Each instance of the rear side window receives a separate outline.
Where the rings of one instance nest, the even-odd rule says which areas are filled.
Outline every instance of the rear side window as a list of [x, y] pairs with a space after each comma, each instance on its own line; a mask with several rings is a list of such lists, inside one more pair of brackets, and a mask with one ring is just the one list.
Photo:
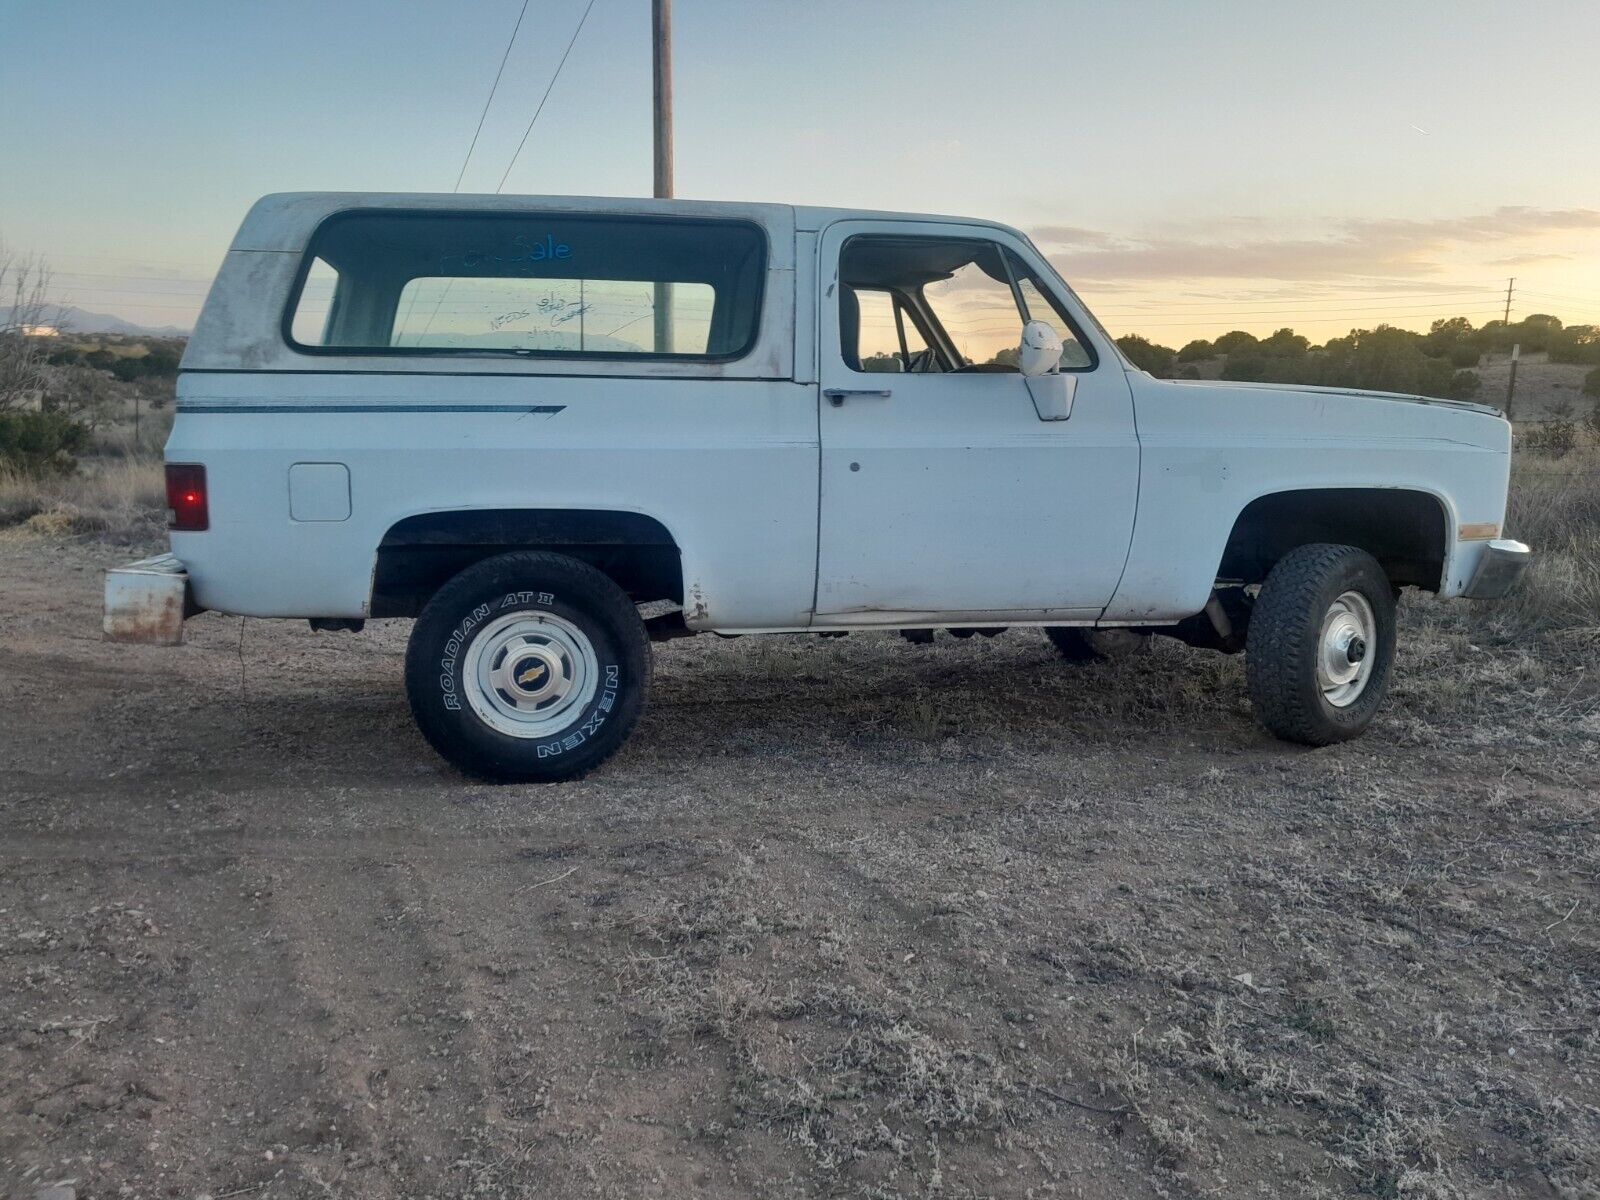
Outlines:
[[766, 240], [762, 230], [746, 222], [551, 214], [423, 214], [370, 212], [342, 214], [323, 222], [307, 251], [305, 268], [285, 318], [285, 334], [295, 348], [312, 353], [487, 354], [608, 358], [645, 357], [724, 361], [747, 354], [757, 336], [765, 271]]

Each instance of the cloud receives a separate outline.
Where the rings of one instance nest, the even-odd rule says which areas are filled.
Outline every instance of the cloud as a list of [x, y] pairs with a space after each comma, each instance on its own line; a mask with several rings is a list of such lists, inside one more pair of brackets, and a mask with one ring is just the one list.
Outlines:
[[1441, 271], [1440, 258], [1454, 247], [1600, 229], [1600, 210], [1582, 208], [1557, 210], [1508, 205], [1483, 214], [1423, 221], [1402, 219], [1354, 219], [1337, 222], [1327, 236], [1318, 238], [1235, 237], [1226, 239], [1189, 236], [1168, 232], [1141, 237], [1122, 237], [1101, 231], [1065, 226], [1042, 226], [1033, 235], [1068, 278], [1124, 280], [1135, 279], [1236, 278], [1294, 280], [1326, 280], [1365, 276], [1425, 277]]
[[1120, 239], [1103, 232], [1065, 225], [1049, 225], [1037, 227], [1031, 232], [1035, 241], [1045, 245], [1062, 246], [1079, 246], [1101, 249], [1117, 248], [1125, 244]]
[[1484, 265], [1513, 267], [1555, 261], [1571, 261], [1572, 255], [1555, 253], [1526, 253], [1490, 260]]

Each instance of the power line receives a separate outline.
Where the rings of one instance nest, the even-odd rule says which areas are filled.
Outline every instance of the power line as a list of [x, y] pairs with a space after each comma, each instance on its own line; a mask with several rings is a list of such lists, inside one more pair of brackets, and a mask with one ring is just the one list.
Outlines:
[[508, 59], [528, 7], [529, 0], [523, 0], [521, 8], [484, 105], [452, 192], [459, 192], [464, 175], [473, 153], [506, 65]]
[[1442, 304], [1422, 305], [1420, 303], [1385, 306], [1358, 305], [1327, 308], [1307, 307], [1245, 310], [1223, 309], [1169, 308], [1164, 307], [1127, 309], [1110, 306], [1095, 306], [1095, 312], [1104, 315], [1113, 313], [1123, 316], [1140, 316], [1185, 315], [1227, 317], [1236, 316], [1277, 316], [1289, 318], [1307, 314], [1370, 313], [1390, 312], [1401, 315], [1455, 312], [1463, 306], [1483, 302], [1482, 298]]
[[1600, 305], [1600, 296], [1577, 296], [1566, 294], [1558, 294], [1524, 289], [1523, 294], [1554, 300], [1563, 303], [1586, 305]]
[[[1169, 327], [1191, 328], [1206, 326], [1215, 326], [1221, 322], [1213, 320], [1203, 319], [1175, 322], [1138, 322], [1122, 319], [1115, 323], [1135, 326], [1139, 329]], [[1478, 312], [1456, 313], [1461, 316], [1497, 316], [1500, 310], [1483, 310]], [[1319, 324], [1327, 324], [1336, 322], [1338, 318], [1321, 318], [1314, 323]], [[1359, 320], [1352, 317], [1352, 321]]]
[[72, 259], [105, 262], [129, 262], [144, 265], [164, 265], [196, 267], [214, 269], [214, 265], [196, 260], [170, 260], [150, 258], [142, 256], [120, 256], [89, 254], [58, 253], [42, 251], [36, 257], [47, 263], [60, 259]]
[[1098, 314], [1157, 315], [1279, 315], [1290, 316], [1307, 312], [1377, 312], [1422, 309], [1430, 311], [1448, 311], [1455, 308], [1472, 307], [1485, 302], [1485, 297], [1463, 297], [1451, 301], [1434, 303], [1428, 303], [1421, 300], [1390, 305], [1366, 305], [1358, 304], [1327, 307], [1311, 302], [1306, 304], [1244, 309], [1220, 306], [1216, 307], [1154, 304], [1137, 306], [1098, 304], [1093, 307]]
[[[1497, 294], [1498, 289], [1473, 288], [1455, 291], [1394, 291], [1372, 295], [1334, 295], [1308, 296], [1302, 299], [1256, 300], [1246, 296], [1220, 297], [1212, 303], [1224, 305], [1236, 302], [1256, 305], [1294, 308], [1309, 303], [1313, 304], [1327, 301], [1359, 303], [1363, 302], [1394, 300], [1408, 304], [1420, 304], [1430, 299], [1481, 298]], [[1175, 302], [1184, 307], [1204, 306], [1209, 302], [1197, 298]], [[1129, 306], [1111, 303], [1101, 307], [1109, 309]], [[1093, 293], [1094, 288], [1085, 286], [1077, 290]]]
[[586, 7], [549, 82], [533, 115], [495, 190], [497, 194], [501, 191], [523, 149], [542, 110], [593, 7], [595, 0], [588, 0]]
[[[534, 112], [494, 192], [499, 194], [524, 147], [565, 64], [594, 4], [595, 0], [589, 0]], [[418, 345], [431, 327], [432, 323], [439, 313], [443, 301], [449, 290], [448, 284], [418, 337]], [[409, 307], [405, 316], [409, 317]]]
[[[534, 112], [495, 190], [499, 194], [522, 151], [552, 91], [594, 4], [595, 0], [589, 0]], [[418, 344], [431, 327], [448, 292], [448, 285], [418, 337]]]

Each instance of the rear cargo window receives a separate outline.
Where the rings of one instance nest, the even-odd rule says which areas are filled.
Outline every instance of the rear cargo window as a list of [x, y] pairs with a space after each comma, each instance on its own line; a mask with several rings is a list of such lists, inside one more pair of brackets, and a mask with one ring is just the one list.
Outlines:
[[324, 221], [308, 248], [303, 278], [286, 315], [285, 333], [292, 345], [309, 352], [408, 354], [513, 354], [609, 358], [638, 356], [727, 360], [746, 354], [756, 339], [765, 269], [765, 236], [747, 222], [550, 214], [456, 214], [348, 213]]

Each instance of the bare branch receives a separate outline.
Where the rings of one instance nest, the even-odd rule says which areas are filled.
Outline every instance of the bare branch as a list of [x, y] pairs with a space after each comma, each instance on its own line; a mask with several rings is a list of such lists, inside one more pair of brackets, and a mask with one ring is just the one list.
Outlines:
[[48, 301], [50, 278], [46, 265], [38, 257], [15, 252], [0, 241], [0, 327], [0, 412], [39, 404], [44, 390], [48, 331], [55, 332], [59, 310]]

